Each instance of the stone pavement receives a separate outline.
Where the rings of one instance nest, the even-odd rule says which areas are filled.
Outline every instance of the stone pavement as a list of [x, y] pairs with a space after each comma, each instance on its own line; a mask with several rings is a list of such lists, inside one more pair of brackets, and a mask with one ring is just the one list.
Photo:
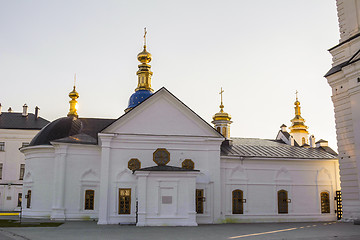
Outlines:
[[332, 240], [336, 239], [353, 240], [360, 240], [360, 225], [355, 225], [351, 223], [333, 222], [297, 223], [258, 223], [236, 224], [206, 225], [201, 225], [197, 227], [138, 227], [130, 225], [97, 225], [96, 222], [82, 222], [68, 222], [58, 227], [54, 227], [5, 228], [0, 228], [0, 240], [64, 240], [109, 240], [117, 239], [126, 240], [137, 240], [141, 239], [152, 240], [165, 240], [169, 239], [174, 240], [225, 240], [240, 239], [253, 240], [264, 239], [268, 240], [277, 239], [293, 239]]

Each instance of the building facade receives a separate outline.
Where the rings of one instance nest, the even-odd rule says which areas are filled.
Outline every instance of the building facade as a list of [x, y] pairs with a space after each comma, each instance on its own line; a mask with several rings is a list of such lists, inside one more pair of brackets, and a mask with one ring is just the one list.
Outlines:
[[336, 219], [334, 198], [336, 190], [340, 189], [337, 156], [331, 149], [319, 145], [315, 147], [294, 145], [283, 128], [275, 140], [236, 138], [230, 136], [231, 116], [224, 111], [224, 106], [221, 100], [220, 111], [213, 116], [214, 127], [210, 125], [164, 87], [155, 92], [151, 88], [151, 72], [149, 64], [152, 58], [145, 45], [139, 56], [138, 86], [130, 98], [125, 114], [116, 119], [79, 118], [75, 106], [79, 96], [75, 89], [70, 94], [70, 110], [68, 116], [55, 120], [45, 127], [34, 137], [29, 146], [21, 149], [25, 156], [27, 164], [24, 180], [24, 193], [27, 197], [23, 204], [23, 215], [27, 217], [59, 219], [96, 219], [99, 224], [116, 224], [135, 223], [139, 226], [194, 226], [202, 224], [233, 222], [327, 221]]
[[38, 116], [38, 109], [36, 110], [37, 114], [28, 113], [28, 108], [26, 104], [23, 107], [23, 113], [18, 113], [12, 112], [11, 108], [9, 108], [8, 112], [1, 112], [1, 104], [0, 107], [0, 211], [9, 211], [20, 210], [22, 198], [22, 189], [25, 170], [25, 159], [23, 154], [19, 150], [20, 148], [28, 145], [32, 139], [49, 121], [46, 120]]
[[340, 39], [339, 44], [329, 49], [333, 62], [332, 67], [325, 75], [332, 90], [332, 99], [334, 106], [337, 135], [339, 157], [343, 207], [343, 218], [351, 220], [356, 219], [360, 219], [360, 109], [360, 64], [359, 60], [360, 46], [360, 0], [337, 0], [337, 6], [340, 34]]

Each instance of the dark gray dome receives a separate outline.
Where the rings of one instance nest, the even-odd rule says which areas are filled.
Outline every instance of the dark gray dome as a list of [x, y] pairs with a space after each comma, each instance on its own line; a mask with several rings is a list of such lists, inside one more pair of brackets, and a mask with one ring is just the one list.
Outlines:
[[75, 135], [80, 133], [83, 127], [82, 121], [80, 119], [70, 116], [72, 117], [66, 117], [60, 118], [46, 125], [32, 140], [29, 145], [30, 146], [43, 145], [50, 145], [51, 141], [71, 136]]

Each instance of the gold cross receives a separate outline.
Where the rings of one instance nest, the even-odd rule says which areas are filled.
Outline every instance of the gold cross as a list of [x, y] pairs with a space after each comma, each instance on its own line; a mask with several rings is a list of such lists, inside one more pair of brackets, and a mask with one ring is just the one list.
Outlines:
[[219, 94], [221, 95], [221, 106], [223, 102], [223, 99], [222, 96], [223, 98], [222, 94], [224, 91], [221, 86], [221, 90]]
[[296, 89], [296, 101], [298, 101], [298, 91]]
[[144, 46], [146, 46], [146, 34], [147, 36], [146, 26], [144, 29]]

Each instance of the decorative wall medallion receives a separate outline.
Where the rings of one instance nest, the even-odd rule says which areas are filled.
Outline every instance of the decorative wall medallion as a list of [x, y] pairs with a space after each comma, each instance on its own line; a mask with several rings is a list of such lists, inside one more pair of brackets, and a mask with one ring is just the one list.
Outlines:
[[158, 148], [153, 154], [153, 161], [159, 166], [165, 166], [170, 160], [170, 154], [167, 150], [163, 148]]
[[128, 168], [133, 171], [137, 170], [141, 168], [141, 163], [137, 158], [133, 158], [129, 160], [128, 163]]
[[194, 162], [190, 159], [185, 159], [182, 163], [182, 168], [192, 170], [194, 169]]

